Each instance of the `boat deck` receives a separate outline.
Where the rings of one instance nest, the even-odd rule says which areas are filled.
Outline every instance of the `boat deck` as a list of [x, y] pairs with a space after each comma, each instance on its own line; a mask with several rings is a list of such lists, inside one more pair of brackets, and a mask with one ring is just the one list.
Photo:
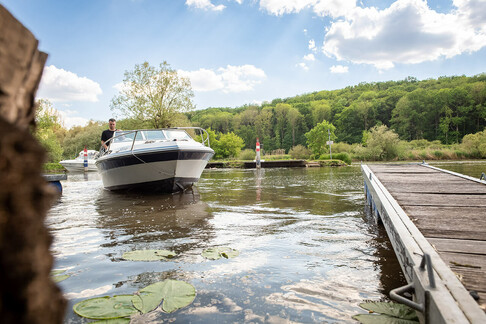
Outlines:
[[[394, 209], [399, 210], [398, 214], [403, 213], [400, 217], [409, 219], [403, 221], [409, 233], [418, 243], [424, 253], [430, 252], [420, 240], [424, 238], [438, 254], [443, 262], [434, 261], [434, 268], [437, 272], [437, 278], [444, 281], [444, 286], [450, 290], [453, 297], [457, 301], [459, 294], [454, 293], [454, 284], [448, 282], [447, 271], [439, 269], [441, 264], [445, 264], [459, 280], [468, 292], [479, 297], [477, 302], [481, 309], [486, 310], [486, 184], [478, 180], [429, 166], [417, 164], [382, 164], [378, 165], [367, 165], [362, 167], [367, 187], [377, 186], [378, 190], [371, 189], [373, 200], [387, 200], [378, 198], [377, 191], [386, 192], [385, 196], [389, 194], [398, 204]], [[380, 202], [376, 213], [386, 217], [389, 213]], [[410, 271], [406, 276], [408, 282], [413, 281], [416, 275]], [[403, 270], [411, 265], [402, 265]], [[391, 241], [395, 237], [392, 229]], [[375, 177], [376, 185], [372, 184]], [[466, 310], [466, 317], [470, 319]], [[413, 225], [407, 224], [410, 220]], [[411, 229], [414, 225], [417, 229]], [[391, 232], [387, 229], [389, 236]]]

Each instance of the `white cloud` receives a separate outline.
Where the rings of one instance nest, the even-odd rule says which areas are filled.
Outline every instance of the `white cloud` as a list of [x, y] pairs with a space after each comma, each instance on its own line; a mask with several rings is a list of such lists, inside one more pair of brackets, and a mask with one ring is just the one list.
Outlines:
[[309, 67], [305, 64], [307, 63], [302, 62], [300, 63], [298, 63], [297, 66], [301, 68], [305, 71], [308, 71], [309, 69]]
[[343, 16], [356, 7], [356, 0], [260, 0], [260, 7], [272, 14], [279, 16], [284, 14], [297, 13], [303, 10], [312, 8], [315, 13], [322, 16], [327, 16], [336, 17]]
[[303, 58], [304, 60], [309, 61], [315, 61], [315, 57], [314, 54], [311, 53], [306, 55]]
[[56, 67], [51, 65], [46, 67], [45, 66], [37, 97], [49, 99], [52, 102], [81, 101], [96, 102], [98, 101], [98, 96], [102, 94], [101, 86], [96, 82], [84, 77], [80, 77], [74, 73]]
[[330, 67], [330, 72], [333, 73], [337, 74], [340, 73], [348, 73], [348, 67], [346, 66], [338, 65], [334, 65]]
[[475, 52], [486, 45], [486, 10], [477, 10], [485, 7], [484, 3], [476, 6], [478, 0], [454, 0], [457, 10], [447, 14], [438, 13], [430, 9], [423, 0], [398, 0], [387, 9], [381, 10], [374, 8], [357, 8], [343, 20], [334, 22], [331, 26], [325, 37], [323, 50], [325, 54], [336, 59], [360, 63], [371, 64], [380, 69], [390, 69], [397, 63], [412, 64], [435, 60], [441, 57], [449, 58], [467, 52]]
[[[221, 11], [227, 8], [223, 5], [215, 5], [209, 0], [186, 0], [186, 5], [188, 6], [192, 6], [198, 9], [208, 10], [215, 11]], [[241, 4], [242, 3], [237, 0], [237, 2]]]
[[312, 38], [310, 41], [309, 39], [309, 43], [308, 47], [310, 51], [311, 50], [315, 52], [316, 51], [316, 47], [315, 42]]
[[330, 16], [334, 18], [342, 17], [347, 15], [355, 10], [356, 6], [356, 0], [321, 0], [316, 2], [316, 3], [313, 7], [314, 12], [322, 16]]
[[178, 71], [179, 74], [190, 79], [192, 87], [195, 91], [199, 91], [203, 92], [220, 90], [226, 93], [249, 91], [254, 89], [256, 85], [261, 83], [266, 76], [263, 70], [252, 65], [234, 66], [229, 65], [225, 68], [220, 68], [216, 70], [204, 69], [200, 69], [196, 71]]
[[[331, 25], [324, 30], [325, 37], [323, 50], [326, 55], [341, 61], [373, 65], [381, 70], [392, 68], [396, 64], [414, 64], [436, 60], [443, 57], [448, 58], [465, 53], [475, 52], [486, 46], [486, 0], [453, 0], [454, 9], [447, 13], [439, 13], [429, 8], [425, 0], [397, 0], [388, 7], [382, 10], [372, 7], [365, 7], [361, 2], [358, 7], [355, 0], [260, 0], [260, 8], [274, 15], [297, 13], [303, 10], [311, 10], [320, 16], [327, 16], [331, 18]], [[313, 50], [315, 46], [312, 39], [309, 43], [309, 49]]]
[[297, 13], [306, 8], [312, 7], [317, 1], [315, 0], [260, 0], [260, 7], [268, 11], [269, 13], [280, 16], [281, 15], [291, 13]]
[[58, 110], [56, 109], [59, 114], [60, 115], [63, 122], [63, 124], [66, 129], [70, 129], [74, 126], [84, 126], [88, 124], [89, 121], [90, 120], [82, 117], [76, 116], [79, 113], [76, 111], [68, 110], [66, 111], [62, 110]]

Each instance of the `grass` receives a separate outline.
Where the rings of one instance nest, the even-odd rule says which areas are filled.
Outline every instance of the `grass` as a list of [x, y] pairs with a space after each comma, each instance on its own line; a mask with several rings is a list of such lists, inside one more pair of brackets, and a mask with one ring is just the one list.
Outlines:
[[45, 163], [44, 166], [44, 172], [48, 173], [65, 172], [66, 170], [61, 164], [57, 163]]

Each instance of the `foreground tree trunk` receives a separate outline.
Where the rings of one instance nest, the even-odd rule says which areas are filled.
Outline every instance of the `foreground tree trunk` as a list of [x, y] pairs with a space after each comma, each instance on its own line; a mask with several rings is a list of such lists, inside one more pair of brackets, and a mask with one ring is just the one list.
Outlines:
[[29, 128], [34, 126], [35, 111], [34, 100], [47, 55], [37, 50], [38, 43], [34, 36], [7, 11], [4, 7], [0, 5], [0, 296], [0, 322], [5, 323], [62, 323], [65, 305], [65, 301], [59, 288], [50, 280], [50, 273], [53, 262], [49, 249], [52, 239], [45, 226], [44, 222], [47, 211], [55, 195], [55, 191], [49, 187], [41, 175], [45, 152], [29, 132]]

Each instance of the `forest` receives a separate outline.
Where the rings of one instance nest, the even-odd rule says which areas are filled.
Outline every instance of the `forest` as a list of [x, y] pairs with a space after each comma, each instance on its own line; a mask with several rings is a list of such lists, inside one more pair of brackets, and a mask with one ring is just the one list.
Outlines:
[[[245, 105], [236, 108], [216, 107], [180, 113], [173, 126], [197, 126], [211, 130], [214, 143], [224, 139], [228, 143], [234, 143], [236, 138], [240, 149], [254, 149], [256, 139], [259, 138], [263, 151], [269, 153], [277, 151], [287, 153], [296, 147], [310, 148], [310, 139], [305, 135], [324, 121], [334, 127], [333, 136], [337, 151], [353, 150], [355, 158], [360, 158], [358, 145], [366, 147], [368, 136], [379, 128], [397, 135], [397, 140], [408, 143], [427, 143], [444, 147], [460, 144], [467, 134], [482, 134], [486, 126], [486, 73], [474, 76], [447, 76], [420, 81], [413, 77], [398, 81], [363, 83], [337, 90], [326, 90], [304, 94], [283, 99], [278, 98], [260, 105]], [[38, 115], [38, 136], [48, 149], [58, 154], [51, 154], [52, 160], [58, 160], [62, 157], [73, 157], [86, 145], [91, 149], [99, 149], [99, 135], [106, 126], [106, 122], [92, 121], [85, 127], [78, 126], [68, 130], [64, 129], [58, 116], [52, 112], [49, 102], [44, 101]], [[126, 118], [118, 120], [117, 126], [122, 129], [149, 128], [151, 122]], [[476, 141], [483, 142], [483, 137], [478, 135]]]

